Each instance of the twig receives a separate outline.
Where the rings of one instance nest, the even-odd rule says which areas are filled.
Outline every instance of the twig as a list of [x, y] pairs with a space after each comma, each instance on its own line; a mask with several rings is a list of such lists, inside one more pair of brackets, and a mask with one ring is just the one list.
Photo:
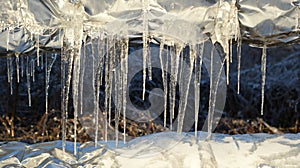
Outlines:
[[2, 117], [0, 117], [0, 121], [4, 126], [9, 136], [10, 134], [10, 130], [8, 126], [5, 121], [5, 119], [4, 121]]
[[276, 128], [271, 126], [264, 121], [262, 120], [264, 119], [258, 118], [257, 118], [259, 122], [263, 124], [265, 126], [274, 134], [283, 134], [283, 132]]

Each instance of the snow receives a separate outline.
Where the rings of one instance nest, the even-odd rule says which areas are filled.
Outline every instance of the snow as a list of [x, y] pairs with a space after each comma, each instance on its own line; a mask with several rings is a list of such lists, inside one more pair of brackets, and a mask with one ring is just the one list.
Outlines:
[[27, 145], [20, 142], [10, 142], [1, 144], [0, 156], [0, 166], [48, 167], [54, 166], [71, 167], [119, 167], [123, 168], [146, 167], [164, 168], [168, 167], [193, 168], [203, 167], [238, 168], [242, 167], [253, 168], [262, 168], [285, 167], [296, 168], [300, 166], [299, 160], [300, 158], [300, 134], [285, 134], [281, 135], [259, 134], [230, 135], [220, 134], [212, 134], [212, 140], [206, 142], [207, 132], [198, 132], [198, 138], [195, 138], [194, 133], [184, 133], [180, 134], [173, 132], [163, 132], [133, 139], [126, 144], [120, 144], [118, 148], [115, 147], [115, 141], [98, 141], [98, 148], [93, 142], [89, 142], [82, 144], [78, 144], [78, 155], [73, 155], [74, 143], [66, 142], [66, 153], [64, 154], [61, 148], [62, 141], [56, 141], [31, 145]]

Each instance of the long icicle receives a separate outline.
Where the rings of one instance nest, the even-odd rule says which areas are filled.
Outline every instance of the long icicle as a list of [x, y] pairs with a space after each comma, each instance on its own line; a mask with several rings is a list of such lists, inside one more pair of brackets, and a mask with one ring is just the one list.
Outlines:
[[[110, 55], [109, 48], [109, 36], [107, 36], [105, 43], [105, 49], [106, 53], [105, 60], [104, 66], [105, 64], [105, 72], [104, 76], [105, 80], [105, 92], [104, 109], [104, 118], [106, 122], [105, 123], [105, 138], [104, 136], [105, 141], [107, 141], [108, 127], [110, 125], [111, 121], [111, 117], [112, 116], [108, 115], [108, 101], [109, 97], [107, 94], [109, 90], [109, 83], [110, 79], [109, 72], [109, 59]], [[107, 121], [107, 116], [108, 116], [108, 120]]]
[[10, 66], [10, 61], [11, 57], [8, 57], [6, 58], [7, 62], [7, 79], [8, 83], [11, 83], [10, 76], [11, 67]]
[[15, 53], [16, 61], [16, 65], [17, 79], [17, 83], [21, 82], [20, 81], [20, 77], [19, 70], [20, 67], [19, 66], [19, 53]]
[[48, 110], [49, 112], [48, 105], [48, 94], [49, 88], [50, 76], [53, 65], [56, 60], [57, 56], [57, 54], [56, 53], [51, 55], [51, 61], [49, 65], [48, 64], [48, 54], [46, 54], [45, 63], [45, 92], [46, 96], [45, 105], [45, 116], [43, 124], [43, 129], [42, 136], [44, 137], [46, 125], [47, 120], [48, 116]]
[[149, 54], [148, 51], [148, 23], [149, 25], [148, 16], [148, 7], [149, 3], [148, 0], [143, 0], [143, 87], [142, 96], [142, 100], [145, 100], [146, 84], [146, 82], [147, 62]]
[[21, 57], [21, 77], [25, 76], [24, 75], [24, 65], [25, 67], [24, 62], [24, 57]]
[[36, 57], [37, 61], [37, 66], [39, 66], [40, 65], [39, 61], [40, 49], [39, 45], [40, 41], [40, 36], [41, 35], [37, 34], [37, 40], [36, 44], [37, 52], [37, 59]]
[[[116, 108], [115, 113], [115, 132], [116, 142], [116, 146], [118, 146], [119, 136], [120, 111], [122, 111], [122, 106], [121, 101], [122, 97], [122, 93], [120, 90], [121, 86], [123, 85], [121, 77], [121, 72], [119, 71], [115, 71], [115, 67], [113, 64], [113, 68], [114, 90], [114, 94], [116, 94], [114, 101], [115, 103]], [[119, 45], [122, 45], [118, 37], [114, 37], [116, 38], [116, 42], [114, 43], [113, 52], [113, 62], [114, 62], [116, 58], [118, 61], [121, 60], [122, 54], [122, 50], [120, 54], [121, 55], [116, 55], [116, 48], [118, 47], [122, 47]], [[122, 69], [122, 62], [121, 64], [121, 71]]]
[[62, 133], [62, 148], [63, 152], [65, 152], [66, 136], [66, 118], [65, 105], [64, 101], [65, 97], [65, 83], [66, 77], [65, 79], [66, 63], [66, 53], [64, 43], [64, 38], [63, 29], [61, 29], [60, 31], [59, 29], [59, 34], [61, 45], [61, 87], [62, 85], [61, 92], [61, 115]]
[[[79, 40], [77, 41], [76, 39], [74, 42], [74, 48], [73, 52], [74, 56], [73, 65], [73, 75], [74, 79], [72, 79], [73, 84], [72, 88], [74, 89], [72, 90], [74, 95], [73, 94], [74, 116], [74, 155], [77, 155], [77, 150], [78, 152], [77, 145], [77, 136], [78, 118], [78, 113], [79, 115], [78, 108], [78, 91], [79, 89], [78, 84], [79, 86], [80, 71], [82, 66], [84, 69], [85, 65], [84, 64], [81, 66], [81, 52], [82, 44], [81, 39], [84, 37], [80, 36], [81, 34], [79, 36]], [[76, 105], [76, 109], [75, 107]]]
[[238, 75], [237, 79], [238, 77], [237, 90], [238, 95], [240, 92], [240, 73], [241, 69], [240, 71], [241, 63], [241, 58], [242, 44], [242, 39], [238, 39], [237, 42], [237, 51], [238, 65], [238, 72], [237, 77]]
[[35, 62], [33, 59], [30, 63], [31, 67], [31, 71], [32, 81], [35, 82]]
[[[194, 129], [195, 137], [197, 137], [198, 121], [199, 106], [200, 94], [200, 83], [198, 77], [199, 69], [197, 68], [199, 68], [197, 64], [198, 64], [198, 58], [199, 60], [198, 56], [201, 54], [198, 54], [194, 61], [194, 66], [195, 70], [194, 77], [194, 82], [195, 98], [194, 107], [195, 112], [194, 117], [195, 115], [195, 124]], [[197, 45], [197, 51], [199, 51], [199, 45]], [[201, 67], [200, 68], [201, 70]]]
[[[182, 82], [181, 89], [179, 90], [183, 91], [183, 96], [184, 96], [181, 101], [180, 101], [178, 118], [179, 122], [177, 131], [180, 132], [184, 131], [183, 130], [184, 120], [186, 109], [188, 98], [190, 83], [192, 76], [194, 65], [194, 61], [196, 56], [195, 47], [195, 46], [190, 45], [189, 48], [189, 58], [190, 64], [188, 70], [189, 68], [188, 74], [184, 74], [187, 76], [187, 81], [183, 80], [181, 80]], [[183, 64], [181, 68], [183, 68], [184, 65]], [[184, 73], [186, 73], [185, 71]]]
[[27, 58], [26, 67], [27, 82], [27, 87], [28, 101], [28, 106], [31, 107], [31, 90], [30, 92], [31, 88], [30, 83], [30, 79], [29, 64], [29, 56], [25, 57]]
[[[14, 74], [13, 60], [12, 58], [9, 59], [10, 69], [10, 87], [11, 95], [13, 95], [13, 79], [14, 75], [13, 72]], [[30, 101], [31, 102], [31, 98]], [[29, 104], [31, 105], [31, 103]], [[30, 88], [30, 85], [29, 86]]]
[[[61, 75], [65, 76], [66, 74], [66, 77], [63, 82], [63, 95], [62, 99], [63, 104], [62, 108], [64, 108], [62, 111], [62, 121], [63, 119], [62, 126], [63, 134], [62, 139], [63, 143], [62, 148], [63, 146], [63, 151], [65, 154], [66, 142], [66, 121], [68, 118], [68, 113], [69, 95], [71, 83], [72, 74], [74, 62], [75, 53], [74, 48], [74, 41], [69, 41], [68, 37], [64, 36], [63, 41], [63, 55], [62, 57], [63, 61], [61, 64], [64, 66], [64, 70], [62, 72], [63, 74]], [[64, 35], [68, 34], [68, 36], [73, 36], [74, 34], [74, 30], [70, 30], [66, 29], [64, 30], [67, 31]]]
[[123, 87], [122, 90], [123, 97], [122, 98], [123, 102], [122, 100], [123, 117], [123, 126], [124, 124], [123, 131], [123, 135], [124, 143], [126, 143], [126, 107], [127, 103], [126, 99], [127, 93], [127, 88], [128, 84], [127, 84], [128, 66], [128, 49], [129, 45], [128, 43], [128, 39], [127, 36], [124, 40], [123, 45], [123, 49], [122, 49], [124, 53], [122, 54], [124, 55], [123, 62], [123, 68], [122, 72], [125, 72], [122, 75], [122, 82], [123, 80], [122, 87]]
[[[201, 45], [201, 47], [200, 48], [198, 44], [197, 46], [198, 46], [197, 52], [198, 50], [198, 57], [196, 57], [194, 63], [195, 61], [195, 71], [196, 69], [194, 82], [195, 92], [195, 137], [197, 137], [198, 123], [199, 112], [200, 104], [200, 93], [201, 79], [202, 61], [204, 50], [204, 41]], [[199, 67], [198, 64], [198, 60], [196, 59], [199, 59]]]
[[96, 102], [94, 102], [94, 104], [96, 111], [96, 119], [95, 123], [96, 127], [95, 134], [95, 146], [96, 148], [98, 144], [98, 140], [99, 122], [99, 116], [100, 108], [99, 110], [100, 93], [100, 89], [102, 82], [102, 75], [103, 59], [104, 59], [103, 52], [103, 38], [100, 34], [100, 37], [98, 39], [98, 47], [97, 45], [98, 51], [98, 63], [97, 68], [96, 85]]
[[[225, 64], [226, 58], [223, 61], [222, 59], [221, 65], [216, 77], [212, 77], [213, 75], [213, 58], [214, 56], [213, 51], [212, 49], [211, 58], [211, 70], [210, 92], [209, 103], [208, 126], [208, 134], [207, 138], [208, 140], [211, 139], [213, 122], [213, 118], [215, 110], [215, 106], [217, 91], [218, 91], [219, 79], [220, 81], [223, 65]], [[214, 79], [217, 81], [212, 81]]]
[[265, 90], [266, 70], [266, 65], [267, 59], [266, 61], [267, 53], [266, 54], [267, 47], [265, 43], [262, 50], [261, 65], [262, 80], [261, 93], [261, 115], [263, 115], [264, 109], [263, 110], [264, 106], [264, 97]]
[[162, 54], [164, 47], [164, 39], [161, 39], [159, 53], [159, 57], [161, 66], [162, 76], [161, 76], [162, 78], [164, 90], [164, 127], [166, 127], [167, 113], [167, 80], [165, 80], [165, 73], [164, 71], [165, 67], [164, 69], [163, 54], [162, 56], [163, 52]]
[[176, 95], [176, 86], [178, 82], [178, 76], [180, 75], [179, 72], [179, 66], [180, 60], [183, 60], [183, 48], [180, 43], [179, 45], [174, 45], [175, 55], [175, 67], [173, 67], [175, 71], [174, 72], [174, 81], [172, 86], [173, 98], [173, 105], [174, 105], [172, 113], [174, 114], [172, 114], [173, 120], [175, 116], [174, 111], [175, 113], [175, 107], [176, 97], [175, 99]]
[[43, 128], [42, 135], [43, 139], [44, 139], [46, 127], [46, 124], [48, 116], [48, 89], [49, 85], [48, 74], [48, 53], [46, 53], [45, 56], [46, 56], [45, 63], [45, 86], [46, 84], [45, 89], [45, 116], [43, 124]]
[[175, 105], [176, 95], [176, 91], [175, 74], [174, 76], [175, 72], [174, 73], [175, 69], [174, 66], [177, 64], [174, 61], [174, 60], [176, 56], [174, 56], [174, 52], [171, 50], [174, 49], [174, 46], [170, 46], [169, 49], [170, 50], [169, 52], [171, 69], [170, 70], [171, 74], [170, 79], [170, 92], [169, 96], [170, 106], [170, 127], [171, 131], [173, 129], [173, 125], [172, 121], [174, 118]]
[[[95, 49], [93, 40], [91, 40], [91, 51], [92, 67], [92, 88], [93, 92], [94, 108], [95, 124], [96, 129], [94, 130], [98, 131], [99, 124], [98, 120], [99, 120], [97, 113], [97, 109], [98, 103], [96, 102], [97, 98], [96, 92], [97, 94], [95, 82], [97, 81], [96, 78], [97, 71], [95, 70], [96, 66], [95, 64], [97, 60], [95, 54]], [[98, 141], [98, 137], [95, 136], [95, 140], [94, 139], [95, 143], [96, 148], [97, 147]], [[96, 47], [96, 48], [98, 52], [98, 44]], [[98, 136], [98, 133], [95, 132], [95, 135], [97, 134]], [[83, 66], [85, 66], [84, 64]]]
[[85, 68], [86, 50], [86, 45], [85, 47], [86, 43], [85, 45], [86, 41], [85, 43], [86, 40], [84, 40], [82, 47], [83, 45], [83, 55], [82, 62], [81, 66], [82, 65], [80, 69], [81, 69], [80, 76], [80, 85], [79, 83], [80, 87], [79, 89], [80, 99], [79, 97], [80, 103], [80, 114], [83, 115], [83, 84], [84, 80]]
[[[116, 40], [114, 34], [112, 37], [112, 48], [110, 49], [109, 64], [109, 68], [108, 72], [110, 77], [109, 84], [109, 88], [108, 92], [105, 93], [108, 93], [108, 114], [110, 119], [111, 119], [112, 113], [111, 114], [112, 110], [112, 98], [111, 94], [112, 96], [113, 82], [113, 77], [115, 72], [112, 70], [116, 67], [112, 64], [114, 64], [115, 54], [115, 44]], [[118, 119], [118, 116], [115, 116], [115, 120]], [[116, 141], [118, 141], [118, 137], [116, 137]], [[118, 126], [118, 124], [117, 124], [114, 126]], [[117, 122], [116, 120], [115, 123]]]

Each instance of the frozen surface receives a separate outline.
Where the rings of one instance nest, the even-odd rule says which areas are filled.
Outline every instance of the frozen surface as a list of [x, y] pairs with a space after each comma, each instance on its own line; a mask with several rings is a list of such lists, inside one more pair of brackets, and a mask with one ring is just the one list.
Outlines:
[[259, 134], [255, 134], [235, 135], [233, 136], [221, 134], [212, 134], [212, 141], [205, 141], [206, 133], [202, 132], [198, 132], [199, 138], [197, 139], [192, 134], [179, 134], [171, 132], [164, 132], [134, 139], [126, 145], [120, 144], [118, 148], [115, 148], [115, 141], [104, 142], [99, 140], [97, 149], [92, 141], [78, 145], [78, 154], [73, 156], [73, 143], [67, 142], [66, 154], [63, 156], [62, 145], [62, 141], [56, 141], [29, 145], [19, 142], [15, 142], [1, 143], [0, 152], [0, 166], [29, 167], [90, 167], [94, 166], [99, 167], [182, 167], [219, 167], [223, 168], [248, 167], [270, 168], [277, 167], [286, 167], [295, 168], [300, 166], [299, 160], [300, 158], [300, 134], [285, 134], [281, 135]]

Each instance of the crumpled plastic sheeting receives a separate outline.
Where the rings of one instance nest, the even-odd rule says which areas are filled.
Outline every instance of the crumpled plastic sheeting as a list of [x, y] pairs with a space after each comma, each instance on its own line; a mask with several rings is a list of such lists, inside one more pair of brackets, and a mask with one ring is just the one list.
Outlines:
[[65, 155], [61, 148], [61, 141], [56, 141], [29, 145], [19, 142], [10, 142], [0, 144], [0, 167], [80, 167], [118, 167], [122, 168], [141, 167], [164, 167], [181, 167], [185, 168], [194, 167], [207, 167], [211, 168], [220, 167], [230, 167], [234, 168], [239, 167], [285, 167], [298, 168], [300, 164], [299, 161], [300, 155], [299, 134], [269, 135], [271, 134], [237, 135], [232, 136], [221, 134], [213, 134], [212, 141], [204, 141], [206, 136], [204, 132], [199, 132], [199, 136], [197, 140], [192, 134], [180, 134], [169, 132], [154, 134], [138, 138], [131, 141], [126, 145], [120, 144], [119, 148], [115, 148], [115, 141], [104, 142], [100, 140], [97, 148], [93, 142], [88, 142], [78, 146], [79, 150], [78, 156], [73, 155], [73, 143], [68, 142]]
[[300, 11], [299, 0], [262, 0], [258, 1], [248, 0], [241, 0], [238, 4], [239, 11], [238, 14], [243, 40], [258, 46], [262, 46], [265, 44], [269, 46], [280, 45], [292, 42], [296, 42], [299, 41], [299, 34], [300, 26], [299, 28]]
[[[117, 34], [127, 34], [131, 36], [141, 35], [144, 30], [143, 23], [144, 17], [149, 21], [148, 26], [149, 32], [154, 36], [160, 37], [162, 35], [167, 36], [173, 40], [183, 41], [185, 43], [193, 43], [201, 41], [206, 38], [202, 33], [208, 33], [214, 42], [218, 41], [225, 49], [228, 38], [236, 36], [237, 31], [240, 26], [242, 36], [244, 40], [255, 45], [260, 45], [264, 43], [267, 45], [275, 45], [299, 41], [299, 3], [288, 0], [279, 0], [275, 1], [269, 0], [258, 1], [246, 0], [241, 0], [237, 2], [228, 0], [215, 2], [211, 0], [199, 1], [177, 1], [163, 0], [143, 1], [139, 0], [129, 1], [125, 1], [121, 0], [115, 1], [104, 0], [100, 1], [94, 0], [83, 0], [75, 6], [66, 0], [61, 0], [57, 1], [51, 0], [44, 1], [36, 0], [22, 0], [18, 3], [14, 1], [10, 0], [1, 2], [0, 13], [2, 15], [0, 25], [5, 30], [0, 33], [0, 53], [14, 52], [25, 53], [35, 50], [38, 46], [45, 48], [60, 48], [61, 46], [59, 29], [60, 30], [66, 26], [66, 21], [71, 24], [84, 24], [84, 31], [89, 31], [90, 35], [100, 30]], [[83, 23], [76, 17], [72, 18], [73, 12], [77, 12], [81, 18]], [[145, 10], [149, 11], [147, 15], [142, 15]], [[17, 37], [13, 37], [12, 31], [16, 32]], [[7, 44], [8, 35], [10, 40]]]
[[[214, 156], [208, 143], [204, 142], [200, 144], [195, 143], [196, 139], [192, 135], [184, 134], [181, 135], [174, 132], [165, 133], [155, 134], [148, 136], [139, 138], [130, 142], [126, 146], [122, 144], [117, 148], [115, 148], [115, 142], [99, 142], [98, 147], [97, 148], [93, 142], [87, 142], [81, 145], [78, 144], [79, 155], [74, 155], [73, 152], [74, 144], [71, 142], [67, 142], [67, 146], [65, 154], [61, 149], [62, 143], [61, 141], [56, 141], [29, 145], [19, 142], [10, 142], [0, 144], [0, 167], [33, 167], [104, 167], [144, 167], [148, 166], [153, 167], [174, 167], [184, 163], [182, 162], [191, 158], [198, 158], [189, 162], [190, 167], [197, 167], [201, 164], [200, 159], [201, 155], [206, 155], [202, 157], [202, 164], [209, 165], [214, 168], [215, 163]], [[178, 152], [182, 146], [185, 146], [185, 150], [191, 153], [187, 155], [178, 153]], [[201, 146], [201, 153], [198, 151]], [[161, 158], [167, 158], [162, 160]]]

